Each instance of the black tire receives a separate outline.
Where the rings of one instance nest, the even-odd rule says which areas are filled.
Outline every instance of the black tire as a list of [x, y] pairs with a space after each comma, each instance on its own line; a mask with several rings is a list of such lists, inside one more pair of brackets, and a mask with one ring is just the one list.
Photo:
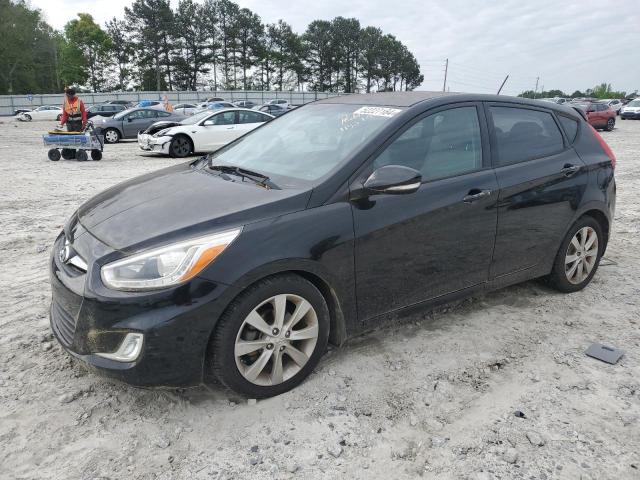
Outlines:
[[613, 117], [608, 119], [605, 128], [606, 131], [613, 131], [615, 127], [615, 117], [614, 119]]
[[32, 117], [30, 115], [26, 114], [24, 116], [25, 120], [30, 122], [31, 120], [32, 122]]
[[99, 150], [94, 150], [91, 150], [91, 156], [92, 160], [96, 161], [100, 161], [102, 158], [102, 152]]
[[[330, 321], [328, 308], [324, 298], [318, 289], [310, 282], [296, 274], [282, 274], [263, 279], [251, 286], [238, 296], [228, 307], [220, 318], [209, 343], [207, 361], [207, 376], [211, 379], [211, 375], [222, 384], [238, 393], [251, 398], [263, 398], [275, 396], [290, 390], [300, 384], [313, 370], [326, 350], [329, 334]], [[308, 357], [307, 363], [295, 374], [281, 383], [265, 386], [253, 383], [244, 377], [238, 368], [234, 353], [236, 339], [245, 319], [253, 309], [271, 297], [285, 293], [300, 296], [310, 303], [315, 311], [318, 322], [318, 337], [313, 351]]]
[[57, 121], [60, 122], [62, 117], [62, 115], [58, 115], [56, 118]]
[[104, 139], [105, 143], [111, 143], [109, 144], [117, 143], [121, 138], [120, 132], [117, 129], [113, 128], [109, 128], [105, 130], [104, 135]]
[[[583, 289], [590, 283], [598, 268], [604, 249], [604, 237], [601, 225], [593, 217], [587, 216], [583, 216], [570, 228], [557, 253], [551, 274], [547, 277], [547, 281], [550, 286], [564, 293], [572, 293]], [[565, 259], [568, 251], [569, 245], [576, 233], [585, 227], [589, 227], [593, 229], [597, 235], [598, 247], [597, 255], [594, 266], [586, 278], [579, 283], [571, 283], [567, 277], [565, 269]]]
[[66, 160], [72, 160], [76, 158], [76, 150], [74, 149], [70, 149], [64, 148], [66, 149], [62, 149], [62, 158]]
[[169, 153], [171, 157], [176, 158], [183, 158], [189, 155], [193, 151], [193, 146], [191, 140], [185, 135], [178, 135], [173, 138], [170, 144], [169, 149]]
[[59, 150], [55, 149], [50, 149], [48, 152], [48, 156], [49, 160], [54, 161], [59, 161], [61, 157], [61, 154]]
[[88, 155], [86, 151], [84, 150], [78, 150], [76, 154], [76, 160], [79, 161], [83, 162], [88, 160]]

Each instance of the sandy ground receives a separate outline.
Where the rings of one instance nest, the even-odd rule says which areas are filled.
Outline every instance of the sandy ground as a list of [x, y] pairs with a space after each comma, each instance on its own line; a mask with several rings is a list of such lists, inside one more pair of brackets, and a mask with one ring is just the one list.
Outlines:
[[[49, 290], [47, 267], [49, 249], [64, 222], [83, 201], [118, 181], [175, 163], [173, 159], [142, 157], [134, 142], [107, 147], [103, 162], [48, 161], [39, 136], [47, 123], [18, 124], [6, 119], [0, 126], [0, 444], [0, 479], [162, 479], [325, 478], [614, 479], [640, 478], [640, 240], [640, 157], [640, 122], [620, 121], [615, 131], [603, 134], [618, 156], [618, 203], [613, 236], [604, 262], [588, 289], [571, 295], [558, 294], [533, 281], [402, 321], [350, 341], [345, 347], [330, 351], [310, 379], [290, 393], [254, 404], [221, 389], [176, 391], [143, 390], [113, 383], [73, 363], [50, 335], [48, 320]], [[627, 350], [619, 364], [612, 366], [584, 356], [584, 349], [595, 340]], [[526, 419], [514, 416], [516, 409], [525, 413]]]

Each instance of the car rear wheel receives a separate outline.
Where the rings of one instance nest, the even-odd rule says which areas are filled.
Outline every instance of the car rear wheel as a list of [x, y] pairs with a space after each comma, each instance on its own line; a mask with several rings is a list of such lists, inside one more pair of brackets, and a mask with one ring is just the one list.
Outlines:
[[576, 222], [568, 232], [557, 254], [552, 271], [548, 278], [550, 285], [562, 292], [569, 293], [581, 290], [590, 283], [597, 270], [604, 248], [602, 228], [596, 220], [589, 216], [585, 216]]
[[297, 275], [289, 274], [266, 278], [253, 285], [232, 302], [220, 319], [210, 343], [208, 364], [211, 372], [223, 385], [251, 398], [264, 398], [281, 394], [300, 384], [312, 371], [319, 361], [327, 346], [329, 331], [329, 311], [323, 296], [313, 284]]
[[615, 119], [613, 118], [609, 118], [605, 127], [606, 131], [611, 131], [614, 129], [615, 125]]
[[120, 139], [120, 134], [117, 129], [110, 128], [105, 131], [104, 136], [105, 142], [110, 144], [117, 143]]
[[192, 149], [191, 141], [185, 135], [179, 135], [174, 137], [170, 144], [169, 151], [170, 155], [175, 158], [183, 158], [187, 156], [191, 153]]

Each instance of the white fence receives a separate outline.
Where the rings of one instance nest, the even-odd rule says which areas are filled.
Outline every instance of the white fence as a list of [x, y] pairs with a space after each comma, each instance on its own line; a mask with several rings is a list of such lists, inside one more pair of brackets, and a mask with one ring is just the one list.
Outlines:
[[[261, 104], [273, 99], [284, 99], [293, 105], [301, 105], [313, 101], [340, 95], [339, 93], [325, 92], [290, 92], [268, 91], [222, 91], [173, 91], [161, 92], [155, 91], [129, 92], [93, 93], [79, 93], [80, 98], [84, 101], [87, 106], [111, 100], [126, 100], [136, 103], [143, 100], [158, 100], [167, 95], [171, 103], [192, 103], [204, 100], [211, 97], [220, 97], [231, 102], [243, 100], [250, 100], [256, 103]], [[34, 108], [44, 105], [62, 105], [64, 98], [63, 94], [37, 94], [33, 95], [8, 95], [0, 96], [0, 115], [13, 115], [15, 110], [19, 108]]]

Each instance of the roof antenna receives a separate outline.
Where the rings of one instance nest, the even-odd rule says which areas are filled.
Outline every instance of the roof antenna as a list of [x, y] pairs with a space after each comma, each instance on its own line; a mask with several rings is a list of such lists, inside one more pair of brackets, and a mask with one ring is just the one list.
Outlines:
[[497, 95], [500, 95], [500, 93], [506, 82], [509, 77], [509, 75], [507, 75], [501, 85], [498, 90]]

